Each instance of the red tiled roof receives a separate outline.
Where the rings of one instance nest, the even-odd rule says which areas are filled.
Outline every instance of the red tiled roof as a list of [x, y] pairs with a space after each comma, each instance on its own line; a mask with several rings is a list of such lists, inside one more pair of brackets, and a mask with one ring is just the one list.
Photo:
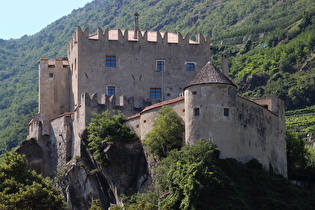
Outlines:
[[184, 96], [180, 96], [182, 97], [179, 97], [165, 101], [158, 103], [155, 104], [147, 107], [142, 111], [140, 112], [142, 113], [150, 110], [153, 109], [168, 105], [174, 103], [178, 102], [179, 101], [184, 100]]
[[150, 110], [164, 106], [172, 104], [178, 102], [182, 100], [184, 100], [184, 96], [180, 96], [182, 97], [179, 97], [165, 101], [158, 103], [155, 104], [147, 107], [139, 113], [135, 115], [128, 117], [127, 120], [136, 118], [138, 117], [143, 113]]

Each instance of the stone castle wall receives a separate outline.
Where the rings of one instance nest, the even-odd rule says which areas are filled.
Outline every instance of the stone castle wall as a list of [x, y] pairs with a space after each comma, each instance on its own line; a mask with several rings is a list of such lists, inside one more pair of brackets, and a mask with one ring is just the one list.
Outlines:
[[[286, 146], [285, 137], [284, 114], [284, 106], [283, 101], [274, 96], [270, 100], [260, 102], [265, 103], [274, 104], [273, 109], [275, 113], [261, 105], [237, 95], [235, 87], [227, 85], [203, 85], [201, 86], [193, 86], [185, 90], [185, 98], [182, 97], [148, 107], [139, 114], [129, 118], [127, 122], [143, 141], [147, 133], [152, 130], [154, 122], [161, 107], [165, 105], [171, 106], [184, 121], [185, 127], [185, 142], [193, 145], [198, 139], [202, 139], [211, 141], [218, 146], [221, 152], [220, 158], [234, 158], [244, 163], [256, 158], [263, 166], [267, 170], [274, 170], [274, 172], [287, 176]], [[195, 115], [195, 108], [199, 108], [199, 115]], [[223, 110], [228, 108], [228, 114]]]
[[[235, 158], [242, 162], [246, 162], [254, 158], [258, 159], [267, 170], [271, 165], [277, 173], [286, 175], [286, 151], [283, 102], [274, 96], [268, 99], [259, 99], [251, 101], [237, 95], [236, 86], [229, 84], [202, 84], [186, 86], [207, 62], [209, 57], [209, 41], [200, 36], [197, 42], [189, 40], [189, 36], [183, 37], [179, 34], [156, 32], [145, 32], [137, 31], [137, 37], [133, 37], [134, 34], [127, 30], [107, 30], [103, 32], [100, 28], [95, 36], [90, 36], [88, 29], [83, 32], [79, 26], [69, 44], [68, 53], [68, 60], [58, 59], [51, 61], [45, 58], [41, 58], [39, 64], [39, 114], [29, 122], [29, 138], [33, 137], [40, 141], [49, 139], [51, 153], [52, 167], [58, 169], [64, 167], [67, 161], [75, 157], [81, 157], [81, 142], [84, 137], [84, 131], [93, 116], [93, 112], [100, 113], [106, 110], [120, 110], [127, 117], [132, 116], [127, 122], [137, 133], [142, 140], [148, 132], [152, 130], [154, 121], [158, 115], [158, 110], [165, 105], [170, 105], [183, 120], [185, 127], [185, 142], [193, 145], [197, 139], [210, 140], [220, 148], [222, 158]], [[114, 67], [106, 67], [106, 56], [114, 56], [116, 62]], [[161, 97], [151, 97], [150, 88], [161, 88]], [[164, 71], [157, 71], [156, 61], [164, 61]], [[195, 65], [194, 71], [186, 71], [186, 63], [191, 63]], [[115, 86], [115, 94], [110, 96], [107, 91], [108, 86]], [[228, 77], [228, 69], [227, 56], [222, 64]]]
[[[137, 97], [141, 97], [152, 100], [153, 103], [174, 98], [183, 92], [183, 89], [202, 67], [208, 62], [210, 54], [209, 41], [200, 36], [200, 42], [191, 42], [188, 36], [184, 38], [178, 33], [176, 40], [173, 34], [154, 32], [155, 34], [148, 32], [139, 33], [138, 39], [129, 39], [131, 33], [127, 30], [123, 31], [119, 30], [107, 30], [104, 32], [99, 29], [97, 36], [89, 36], [89, 31], [85, 30], [83, 33], [79, 27], [69, 45], [68, 55], [71, 72], [73, 101], [74, 106], [80, 104], [80, 96], [86, 92], [91, 95], [95, 93], [101, 95], [106, 92], [107, 86], [115, 86], [117, 95], [124, 95], [128, 98], [132, 96]], [[161, 98], [150, 98], [150, 88], [161, 88]], [[115, 56], [116, 60], [116, 67], [106, 67], [106, 56]], [[156, 60], [163, 60], [165, 63], [165, 71], [156, 71]], [[186, 71], [186, 66], [187, 62], [195, 63], [195, 71]]]
[[41, 58], [39, 62], [39, 106], [40, 120], [43, 124], [43, 134], [49, 134], [49, 121], [54, 117], [66, 112], [69, 112], [70, 109], [69, 104], [70, 99], [69, 92], [69, 68], [67, 60], [59, 59], [52, 61], [45, 58]]

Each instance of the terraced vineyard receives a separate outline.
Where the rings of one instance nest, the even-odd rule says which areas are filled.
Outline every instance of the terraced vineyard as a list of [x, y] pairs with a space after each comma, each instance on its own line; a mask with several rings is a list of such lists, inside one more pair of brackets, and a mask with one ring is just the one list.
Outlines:
[[[294, 110], [286, 112], [286, 124], [287, 130], [295, 132], [297, 132], [301, 138], [302, 137], [305, 141], [310, 139], [309, 135], [313, 133], [313, 137], [315, 133], [315, 105], [311, 106], [310, 106], [303, 109]], [[315, 141], [314, 137], [313, 138]]]

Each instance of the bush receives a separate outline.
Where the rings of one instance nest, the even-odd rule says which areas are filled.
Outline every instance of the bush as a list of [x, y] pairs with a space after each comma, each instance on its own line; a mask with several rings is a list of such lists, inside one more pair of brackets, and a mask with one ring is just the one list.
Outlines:
[[166, 157], [169, 151], [173, 149], [178, 149], [182, 146], [183, 140], [184, 126], [181, 118], [172, 108], [168, 106], [164, 106], [159, 112], [159, 116], [154, 122], [154, 126], [152, 130], [145, 136], [144, 145], [148, 148], [150, 152], [160, 158], [162, 157]]
[[101, 114], [94, 114], [95, 118], [92, 119], [90, 124], [87, 126], [88, 134], [88, 146], [89, 150], [93, 153], [93, 157], [100, 163], [105, 163], [106, 158], [105, 157], [104, 150], [107, 144], [122, 143], [128, 143], [134, 141], [138, 139], [134, 131], [131, 130], [129, 126], [124, 123], [124, 118], [121, 113], [117, 113], [116, 115], [110, 116], [108, 111], [106, 111]]

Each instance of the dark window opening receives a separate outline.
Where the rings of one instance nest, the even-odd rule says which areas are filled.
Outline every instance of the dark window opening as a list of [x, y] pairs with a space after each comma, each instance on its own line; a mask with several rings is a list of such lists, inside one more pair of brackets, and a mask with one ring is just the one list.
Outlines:
[[199, 116], [200, 114], [200, 109], [198, 108], [194, 108], [194, 116]]
[[197, 93], [197, 91], [193, 91], [192, 94], [192, 95], [196, 95]]
[[224, 108], [224, 116], [229, 116], [229, 109], [228, 108]]
[[161, 98], [161, 88], [150, 88], [150, 98]]
[[189, 71], [195, 71], [195, 64], [193, 63], [187, 63], [186, 66], [186, 70]]
[[107, 89], [107, 95], [110, 96], [115, 95], [115, 86], [108, 86]]
[[49, 77], [52, 78], [54, 77], [53, 73], [49, 73]]
[[116, 56], [106, 56], [106, 67], [116, 67]]
[[163, 60], [157, 60], [156, 63], [156, 71], [164, 71], [165, 69], [165, 61]]
[[55, 65], [48, 65], [48, 68], [55, 68]]
[[262, 106], [266, 109], [268, 109], [268, 105], [264, 105]]

